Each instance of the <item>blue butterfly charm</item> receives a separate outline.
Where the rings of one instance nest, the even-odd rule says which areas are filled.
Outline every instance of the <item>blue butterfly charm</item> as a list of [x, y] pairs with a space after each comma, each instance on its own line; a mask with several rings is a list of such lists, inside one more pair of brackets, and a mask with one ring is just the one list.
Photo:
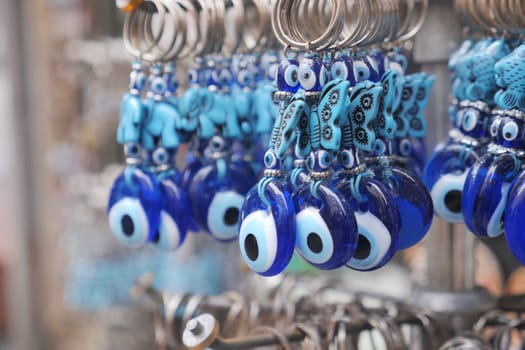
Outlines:
[[341, 121], [344, 117], [349, 104], [348, 91], [350, 85], [348, 81], [338, 80], [331, 80], [323, 89], [320, 97], [320, 101], [318, 105], [314, 105], [311, 109], [310, 120], [310, 141], [313, 148], [320, 148], [336, 152], [340, 149], [341, 143], [341, 131], [340, 127]]
[[276, 154], [279, 159], [284, 159], [285, 156], [295, 138], [295, 129], [303, 113], [305, 106], [305, 98], [302, 92], [298, 92], [292, 97], [281, 102], [280, 108], [271, 137], [270, 143], [270, 147], [274, 149]]
[[365, 81], [356, 85], [350, 94], [350, 103], [347, 117], [352, 131], [352, 143], [355, 148], [370, 153], [373, 149], [376, 137], [374, 130], [374, 122], [378, 112], [379, 104], [378, 102], [382, 92], [382, 85]]

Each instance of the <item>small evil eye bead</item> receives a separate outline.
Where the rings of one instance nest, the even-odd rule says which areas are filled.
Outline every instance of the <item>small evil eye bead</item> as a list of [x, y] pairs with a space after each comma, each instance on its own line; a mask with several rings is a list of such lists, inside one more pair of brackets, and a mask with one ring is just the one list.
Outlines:
[[124, 153], [127, 159], [140, 159], [141, 157], [141, 148], [139, 144], [138, 143], [130, 142], [131, 143], [126, 143], [124, 147]]
[[298, 71], [299, 77], [299, 81], [302, 88], [306, 91], [311, 92], [315, 92], [320, 91], [322, 87], [321, 80], [321, 73], [323, 66], [320, 59], [318, 57], [314, 57], [310, 58], [306, 57], [302, 61]]
[[510, 142], [516, 140], [516, 139], [519, 135], [519, 130], [520, 130], [518, 125], [515, 121], [511, 121], [509, 122], [504, 124], [504, 125], [502, 129], [502, 136], [504, 140]]
[[188, 74], [188, 82], [190, 86], [190, 87], [199, 86], [201, 82], [200, 79], [200, 75], [199, 70], [194, 68], [190, 68]]
[[406, 138], [405, 138], [401, 140], [399, 144], [399, 151], [401, 156], [406, 157], [410, 156], [410, 155], [412, 151], [412, 144], [410, 140]]
[[284, 59], [280, 64], [278, 69], [277, 78], [277, 86], [280, 91], [287, 92], [296, 93], [299, 89], [299, 65], [297, 60], [291, 59]]
[[333, 62], [331, 67], [331, 71], [330, 71], [332, 79], [336, 79], [347, 80], [349, 77], [349, 65], [346, 57], [340, 57]]
[[317, 152], [318, 166], [318, 170], [323, 171], [324, 171], [331, 167], [333, 158], [331, 154], [325, 150], [321, 150]]
[[150, 90], [154, 95], [159, 96], [163, 96], [167, 89], [167, 85], [165, 79], [162, 77], [156, 77], [154, 78], [153, 78], [150, 84]]
[[171, 161], [171, 156], [168, 150], [164, 148], [159, 148], [152, 152], [152, 160], [154, 164], [158, 166], [161, 165], [167, 164]]
[[267, 151], [264, 156], [264, 162], [266, 169], [276, 169], [279, 163], [278, 159], [275, 153], [272, 149], [271, 149]]
[[108, 217], [109, 225], [113, 233], [122, 244], [129, 246], [140, 246], [151, 240], [155, 237], [158, 227], [160, 212], [161, 201], [160, 192], [157, 184], [151, 176], [141, 170], [133, 168], [127, 168], [122, 175], [116, 179], [111, 190], [108, 206]]
[[323, 87], [329, 82], [331, 78], [330, 74], [330, 70], [329, 63], [324, 62], [321, 67], [320, 76], [319, 74], [320, 83], [321, 87]]
[[374, 153], [376, 156], [380, 156], [385, 154], [386, 150], [386, 142], [380, 139], [376, 139], [375, 143], [374, 144]]
[[313, 151], [308, 157], [306, 161], [306, 165], [308, 170], [312, 171], [315, 170], [316, 161], [315, 157], [315, 153]]
[[146, 75], [140, 70], [134, 70], [130, 73], [129, 82], [129, 88], [132, 93], [136, 93], [137, 94], [141, 92], [144, 88], [146, 83]]
[[461, 124], [461, 129], [466, 133], [472, 132], [477, 126], [478, 124], [479, 116], [477, 111], [470, 109], [469, 109], [462, 113]]
[[340, 152], [339, 157], [339, 161], [342, 166], [347, 169], [351, 169], [352, 168], [356, 165], [354, 153], [352, 151], [348, 150], [344, 150]]
[[353, 72], [357, 83], [369, 80], [371, 76], [371, 72], [369, 66], [361, 59], [357, 60], [356, 59], [353, 63], [354, 72]]
[[501, 120], [500, 118], [496, 118], [492, 123], [490, 127], [490, 134], [493, 140], [493, 141], [497, 141], [498, 133], [501, 122]]

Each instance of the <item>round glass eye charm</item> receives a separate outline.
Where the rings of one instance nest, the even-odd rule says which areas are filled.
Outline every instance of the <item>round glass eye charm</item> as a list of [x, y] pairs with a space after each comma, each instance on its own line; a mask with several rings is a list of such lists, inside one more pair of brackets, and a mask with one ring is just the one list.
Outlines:
[[195, 221], [215, 238], [220, 241], [230, 241], [237, 238], [237, 234], [238, 220], [244, 197], [250, 188], [248, 182], [243, 178], [243, 174], [225, 161], [220, 159], [201, 169], [196, 173], [191, 183], [189, 193], [191, 206]]
[[157, 234], [151, 243], [157, 248], [164, 251], [171, 251], [176, 249], [181, 246], [185, 239], [190, 226], [190, 214], [189, 201], [187, 193], [180, 188], [177, 184], [177, 176], [174, 175], [158, 181], [162, 199], [162, 205], [160, 215], [160, 219]]
[[303, 89], [308, 92], [316, 92], [321, 91], [322, 87], [326, 84], [329, 78], [328, 73], [322, 62], [320, 58], [315, 56], [310, 57], [304, 57], [299, 67], [298, 74], [300, 84]]
[[465, 222], [470, 231], [480, 238], [490, 238], [498, 236], [503, 233], [503, 227], [504, 217], [510, 185], [521, 168], [521, 164], [518, 160], [515, 155], [508, 153], [496, 156], [488, 154], [474, 164], [469, 173], [465, 182], [462, 206]]
[[294, 93], [299, 90], [299, 64], [297, 60], [291, 59], [284, 59], [279, 66], [277, 74], [277, 87], [279, 91]]
[[317, 187], [317, 194], [319, 198], [313, 196], [308, 185], [303, 187], [293, 196], [296, 208], [296, 248], [298, 253], [309, 263], [317, 268], [324, 270], [335, 269], [345, 265], [354, 254], [357, 244], [357, 224], [351, 207], [337, 189], [322, 184]]
[[336, 79], [347, 80], [351, 82], [351, 86], [355, 86], [356, 82], [354, 78], [352, 62], [348, 56], [341, 56], [333, 61], [331, 67], [330, 72], [332, 79]]
[[259, 194], [259, 186], [252, 188], [246, 197], [242, 207], [238, 239], [242, 257], [251, 270], [263, 276], [273, 276], [282, 272], [288, 265], [293, 255], [296, 237], [295, 216], [295, 210], [289, 189], [285, 182], [272, 181], [266, 185], [263, 201]]
[[447, 146], [434, 154], [427, 164], [423, 176], [424, 182], [431, 194], [435, 213], [447, 221], [454, 223], [463, 223], [462, 206], [462, 198], [465, 181], [470, 167], [475, 163], [478, 158], [473, 149], [463, 145], [454, 143]]
[[524, 233], [525, 233], [523, 221], [525, 213], [525, 171], [522, 171], [512, 184], [508, 194], [508, 199], [506, 207], [505, 217], [504, 221], [505, 235], [508, 246], [513, 255], [520, 261], [520, 263], [525, 265], [525, 244]]
[[123, 244], [129, 246], [139, 246], [153, 240], [156, 236], [159, 223], [161, 206], [161, 196], [158, 185], [152, 176], [138, 168], [128, 167], [115, 181], [111, 190], [108, 206], [108, 217], [110, 228], [118, 240]]
[[[353, 208], [358, 227], [359, 238], [356, 250], [352, 258], [347, 262], [346, 266], [352, 269], [360, 271], [369, 271], [379, 269], [389, 262], [397, 251], [399, 246], [401, 222], [398, 211], [393, 199], [389, 194], [389, 189], [374, 178], [366, 177], [362, 177], [358, 184], [359, 188], [358, 191], [363, 200], [361, 203], [352, 192], [348, 182], [342, 184], [344, 194]], [[355, 177], [349, 180], [355, 182]]]
[[406, 249], [413, 246], [421, 241], [428, 232], [432, 223], [434, 210], [431, 196], [426, 187], [419, 178], [400, 168], [392, 167], [392, 181], [390, 185], [390, 193], [394, 200], [399, 212], [401, 223], [399, 249]]

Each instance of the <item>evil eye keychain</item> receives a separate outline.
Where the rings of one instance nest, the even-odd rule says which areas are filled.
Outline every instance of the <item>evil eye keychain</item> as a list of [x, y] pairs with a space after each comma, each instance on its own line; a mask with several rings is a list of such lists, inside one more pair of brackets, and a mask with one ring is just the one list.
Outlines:
[[435, 212], [447, 221], [456, 223], [463, 222], [462, 205], [463, 190], [469, 169], [478, 159], [478, 153], [482, 153], [488, 142], [491, 110], [493, 103], [493, 97], [497, 87], [494, 76], [494, 64], [508, 53], [508, 47], [504, 41], [499, 40], [492, 43], [483, 50], [463, 56], [456, 65], [458, 76], [456, 80], [462, 82], [462, 92], [455, 91], [460, 97], [464, 95], [468, 100], [460, 101], [460, 109], [457, 113], [456, 120], [456, 127], [461, 133], [460, 139], [451, 142], [445, 147], [434, 154], [427, 164], [424, 173], [424, 182], [430, 190], [433, 199]]
[[[465, 222], [472, 233], [482, 238], [489, 238], [501, 235], [504, 231], [504, 221], [509, 189], [512, 182], [521, 170], [523, 163], [521, 155], [525, 145], [523, 138], [524, 127], [521, 110], [525, 110], [525, 105], [519, 100], [525, 93], [520, 87], [525, 78], [524, 67], [522, 60], [525, 55], [525, 46], [521, 46], [495, 64], [494, 71], [495, 82], [499, 88], [493, 98], [498, 108], [493, 111], [491, 118], [490, 131], [491, 141], [487, 148], [487, 152], [473, 166], [468, 175], [464, 188], [465, 192], [462, 203]], [[467, 114], [459, 116], [464, 119], [471, 117]]]
[[411, 149], [413, 145], [412, 140], [406, 136], [415, 136], [422, 137], [425, 133], [425, 122], [421, 115], [426, 105], [432, 80], [423, 75], [415, 77], [401, 77], [397, 71], [389, 71], [382, 77], [383, 95], [375, 128], [378, 135], [374, 147], [374, 157], [369, 159], [370, 165], [375, 172], [376, 177], [389, 188], [389, 192], [399, 211], [400, 227], [400, 249], [406, 249], [421, 241], [425, 236], [430, 228], [433, 216], [433, 210], [432, 201], [427, 189], [414, 172], [414, 168], [410, 164], [412, 152], [399, 152], [399, 146], [408, 143], [407, 148]]
[[293, 198], [296, 206], [296, 225], [297, 229], [296, 242], [297, 252], [309, 263], [317, 268], [326, 270], [335, 269], [345, 265], [353, 255], [357, 241], [357, 225], [351, 207], [337, 188], [330, 183], [332, 162], [340, 147], [342, 134], [340, 127], [348, 105], [348, 90], [350, 85], [348, 81], [340, 80], [330, 80], [328, 71], [320, 58], [315, 56], [305, 56], [299, 68], [299, 79], [301, 87], [308, 93], [313, 94], [312, 99], [307, 101], [309, 112], [309, 139], [312, 150], [307, 160], [310, 182], [298, 189]]
[[339, 156], [343, 166], [342, 176], [339, 177], [338, 187], [343, 193], [353, 209], [356, 218], [359, 236], [357, 247], [353, 256], [346, 264], [350, 268], [361, 271], [366, 271], [378, 269], [390, 261], [398, 248], [400, 234], [400, 222], [399, 213], [388, 188], [381, 183], [359, 160], [359, 152], [369, 152], [373, 150], [377, 136], [374, 127], [378, 113], [383, 90], [381, 85], [366, 81], [354, 86], [349, 97], [349, 108], [347, 117], [342, 126], [343, 136], [343, 149]]
[[282, 164], [287, 152], [294, 140], [292, 136], [299, 119], [304, 113], [305, 105], [305, 98], [303, 93], [299, 93], [298, 64], [295, 59], [284, 59], [279, 66], [276, 80], [278, 92], [282, 99], [269, 142], [269, 148], [264, 157], [265, 170], [263, 178], [248, 193], [241, 209], [238, 239], [242, 257], [245, 262], [254, 272], [266, 276], [271, 276], [281, 273], [288, 265], [291, 259], [295, 248], [296, 234], [295, 207], [292, 197], [292, 190], [286, 179], [286, 172]]

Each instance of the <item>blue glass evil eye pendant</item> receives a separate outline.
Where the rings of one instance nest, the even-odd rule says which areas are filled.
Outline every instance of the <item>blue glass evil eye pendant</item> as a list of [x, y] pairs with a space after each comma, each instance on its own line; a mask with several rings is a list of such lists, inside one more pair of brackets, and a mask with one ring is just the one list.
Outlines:
[[111, 190], [108, 205], [108, 216], [110, 228], [118, 240], [123, 244], [129, 246], [140, 246], [152, 241], [157, 237], [157, 232], [159, 223], [161, 207], [161, 195], [154, 177], [137, 167], [131, 166], [125, 169], [123, 173], [116, 179]]
[[295, 210], [288, 185], [285, 181], [275, 179], [271, 177], [262, 179], [259, 185], [253, 188], [247, 195], [241, 210], [241, 214], [238, 240], [243, 259], [253, 271], [264, 276], [271, 276], [281, 273], [289, 264], [295, 248]]
[[[293, 133], [304, 110], [305, 102], [303, 94], [299, 93], [293, 95], [287, 91], [280, 90], [284, 97], [280, 104], [279, 111], [271, 134], [268, 151], [264, 155], [265, 172], [263, 177], [255, 187], [250, 190], [244, 202], [241, 210], [238, 239], [242, 257], [245, 262], [254, 272], [266, 276], [271, 276], [281, 273], [288, 265], [294, 252], [296, 236], [295, 207], [291, 196], [292, 191], [285, 179], [286, 173], [282, 164], [287, 152], [294, 140]], [[283, 80], [287, 69], [280, 69], [276, 80]], [[288, 63], [283, 65], [289, 67]]]
[[296, 247], [298, 253], [310, 264], [320, 269], [326, 270], [335, 269], [345, 265], [351, 258], [355, 251], [357, 243], [357, 224], [351, 207], [339, 191], [323, 183], [317, 184], [313, 194], [309, 186], [304, 186], [293, 196], [296, 207], [296, 224], [297, 228]]
[[161, 196], [161, 209], [157, 234], [151, 242], [157, 248], [163, 251], [170, 251], [175, 250], [182, 245], [192, 224], [190, 210], [188, 194], [178, 184], [180, 180], [178, 174], [173, 170], [169, 170], [158, 175], [157, 179]]
[[199, 226], [208, 232], [216, 239], [220, 241], [231, 241], [237, 238], [237, 233], [238, 219], [245, 194], [249, 191], [249, 184], [243, 176], [243, 173], [223, 159], [217, 159], [210, 164], [200, 169], [195, 175], [190, 186], [189, 193], [192, 211], [195, 220]]
[[366, 172], [355, 176], [342, 183], [340, 187], [343, 194], [353, 208], [358, 227], [359, 239], [355, 253], [346, 265], [354, 270], [367, 271], [379, 269], [391, 260], [399, 247], [401, 220], [396, 206], [388, 188], [374, 178], [372, 174]]
[[523, 222], [523, 218], [525, 214], [525, 171], [522, 171], [512, 184], [509, 191], [504, 221], [505, 237], [509, 248], [512, 253], [520, 263], [525, 265], [525, 234]]

